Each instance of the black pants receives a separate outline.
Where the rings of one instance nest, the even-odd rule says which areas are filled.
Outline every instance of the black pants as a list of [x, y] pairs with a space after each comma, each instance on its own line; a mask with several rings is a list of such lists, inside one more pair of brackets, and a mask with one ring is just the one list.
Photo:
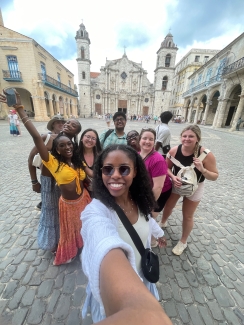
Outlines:
[[172, 190], [172, 188], [168, 190], [169, 191], [163, 192], [161, 193], [157, 201], [158, 208], [156, 208], [155, 207], [154, 212], [161, 212], [163, 209], [167, 201], [171, 194]]

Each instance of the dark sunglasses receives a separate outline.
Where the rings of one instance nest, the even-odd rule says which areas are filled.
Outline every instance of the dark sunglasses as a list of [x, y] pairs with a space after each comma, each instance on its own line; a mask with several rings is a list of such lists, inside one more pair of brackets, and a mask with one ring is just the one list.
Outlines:
[[138, 133], [134, 133], [126, 137], [126, 139], [127, 141], [137, 137], [138, 136], [140, 135]]
[[121, 176], [126, 176], [130, 174], [131, 168], [128, 166], [124, 165], [117, 167], [109, 166], [110, 165], [106, 166], [103, 166], [101, 169], [103, 174], [107, 176], [112, 176], [114, 173], [116, 168], [117, 169], [118, 169]]

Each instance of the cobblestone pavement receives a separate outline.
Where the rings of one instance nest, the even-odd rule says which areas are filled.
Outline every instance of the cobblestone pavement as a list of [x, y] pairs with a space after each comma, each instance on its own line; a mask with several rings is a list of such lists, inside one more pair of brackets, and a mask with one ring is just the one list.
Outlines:
[[[172, 246], [176, 244], [181, 232], [181, 205], [180, 200], [169, 221], [167, 231], [168, 245], [166, 249], [154, 249], [160, 254], [161, 266], [160, 280], [157, 285], [159, 290], [161, 303], [174, 325], [185, 324], [195, 325], [244, 324], [244, 212], [242, 178], [244, 174], [243, 132], [232, 134], [203, 127], [203, 144], [216, 155], [220, 177], [216, 182], [206, 181], [204, 197], [196, 213], [194, 229], [189, 239], [189, 245], [185, 252], [179, 257], [172, 255]], [[52, 266], [53, 258], [49, 252], [38, 249], [36, 237], [39, 213], [33, 209], [40, 200], [40, 196], [32, 191], [27, 166], [27, 157], [32, 145], [32, 140], [25, 130], [22, 137], [13, 138], [9, 134], [7, 122], [0, 121], [0, 159], [1, 163], [0, 176], [1, 183], [0, 192], [0, 325], [52, 324], [69, 325], [91, 324], [91, 319], [81, 320], [80, 309], [84, 301], [86, 281], [78, 258], [70, 265]], [[104, 121], [93, 119], [81, 119], [83, 128], [94, 127], [100, 132], [107, 128]], [[179, 143], [179, 134], [184, 125], [170, 124], [173, 136], [172, 145]], [[149, 124], [128, 121], [126, 129], [139, 129], [146, 126], [154, 127], [153, 123]], [[45, 132], [45, 122], [35, 122], [36, 126], [40, 132]]]

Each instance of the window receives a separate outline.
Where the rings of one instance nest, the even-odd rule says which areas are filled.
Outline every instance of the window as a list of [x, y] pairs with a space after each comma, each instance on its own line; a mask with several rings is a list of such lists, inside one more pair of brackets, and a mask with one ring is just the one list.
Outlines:
[[70, 89], [71, 87], [71, 81], [70, 80], [68, 81], [69, 87]]
[[85, 72], [83, 70], [82, 75], [82, 79], [85, 79]]
[[170, 54], [167, 54], [165, 58], [165, 67], [169, 67], [170, 66], [171, 56]]
[[204, 56], [204, 63], [205, 63], [209, 60], [209, 56]]
[[212, 71], [212, 67], [207, 70], [206, 81], [205, 85], [207, 86], [211, 77]]
[[200, 60], [200, 56], [195, 56], [195, 62], [199, 62]]
[[165, 76], [163, 78], [162, 86], [162, 90], [166, 90], [167, 88], [168, 78], [169, 77]]
[[15, 56], [9, 55], [11, 56], [7, 56], [8, 64], [10, 75], [11, 78], [19, 78], [19, 71], [17, 57]]
[[42, 79], [45, 79], [46, 77], [46, 70], [45, 63], [41, 62], [40, 61], [41, 67]]
[[60, 73], [57, 73], [57, 79], [60, 83], [61, 81]]
[[202, 79], [202, 75], [201, 73], [198, 77], [198, 84], [200, 84]]
[[168, 47], [171, 47], [171, 42], [169, 42], [168, 45]]
[[85, 52], [84, 47], [81, 47], [81, 59], [85, 59]]

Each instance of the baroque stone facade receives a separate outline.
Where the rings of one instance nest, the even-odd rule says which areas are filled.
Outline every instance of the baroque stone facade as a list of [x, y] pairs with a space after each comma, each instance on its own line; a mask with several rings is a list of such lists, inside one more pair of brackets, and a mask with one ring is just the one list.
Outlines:
[[134, 62], [128, 59], [125, 52], [121, 58], [113, 60], [106, 60], [105, 65], [101, 67], [100, 72], [91, 72], [90, 67], [91, 63], [90, 58], [90, 42], [89, 35], [83, 23], [82, 23], [76, 34], [79, 89], [81, 116], [86, 116], [99, 115], [109, 113], [114, 113], [117, 111], [122, 111], [128, 114], [145, 115], [151, 114], [158, 115], [163, 111], [168, 109], [174, 71], [175, 60], [177, 49], [173, 41], [173, 36], [169, 33], [165, 38], [157, 52], [157, 59], [156, 68], [154, 72], [154, 83], [150, 83], [147, 77], [147, 71], [143, 68], [141, 63]]
[[[20, 93], [23, 104], [29, 116], [34, 118], [38, 121], [49, 120], [51, 116], [55, 115], [59, 112], [66, 118], [71, 115], [77, 116], [78, 93], [75, 88], [74, 83], [74, 75], [48, 52], [33, 39], [5, 27], [1, 17], [0, 22], [0, 88], [14, 88]], [[0, 103], [0, 118], [6, 118], [9, 112], [8, 106]]]
[[237, 120], [241, 117], [243, 120], [244, 110], [244, 33], [243, 33], [229, 44], [189, 77], [189, 86], [187, 91], [183, 93], [184, 103], [183, 115], [188, 122], [201, 123], [211, 125], [215, 128], [229, 127], [231, 131], [235, 130]]

